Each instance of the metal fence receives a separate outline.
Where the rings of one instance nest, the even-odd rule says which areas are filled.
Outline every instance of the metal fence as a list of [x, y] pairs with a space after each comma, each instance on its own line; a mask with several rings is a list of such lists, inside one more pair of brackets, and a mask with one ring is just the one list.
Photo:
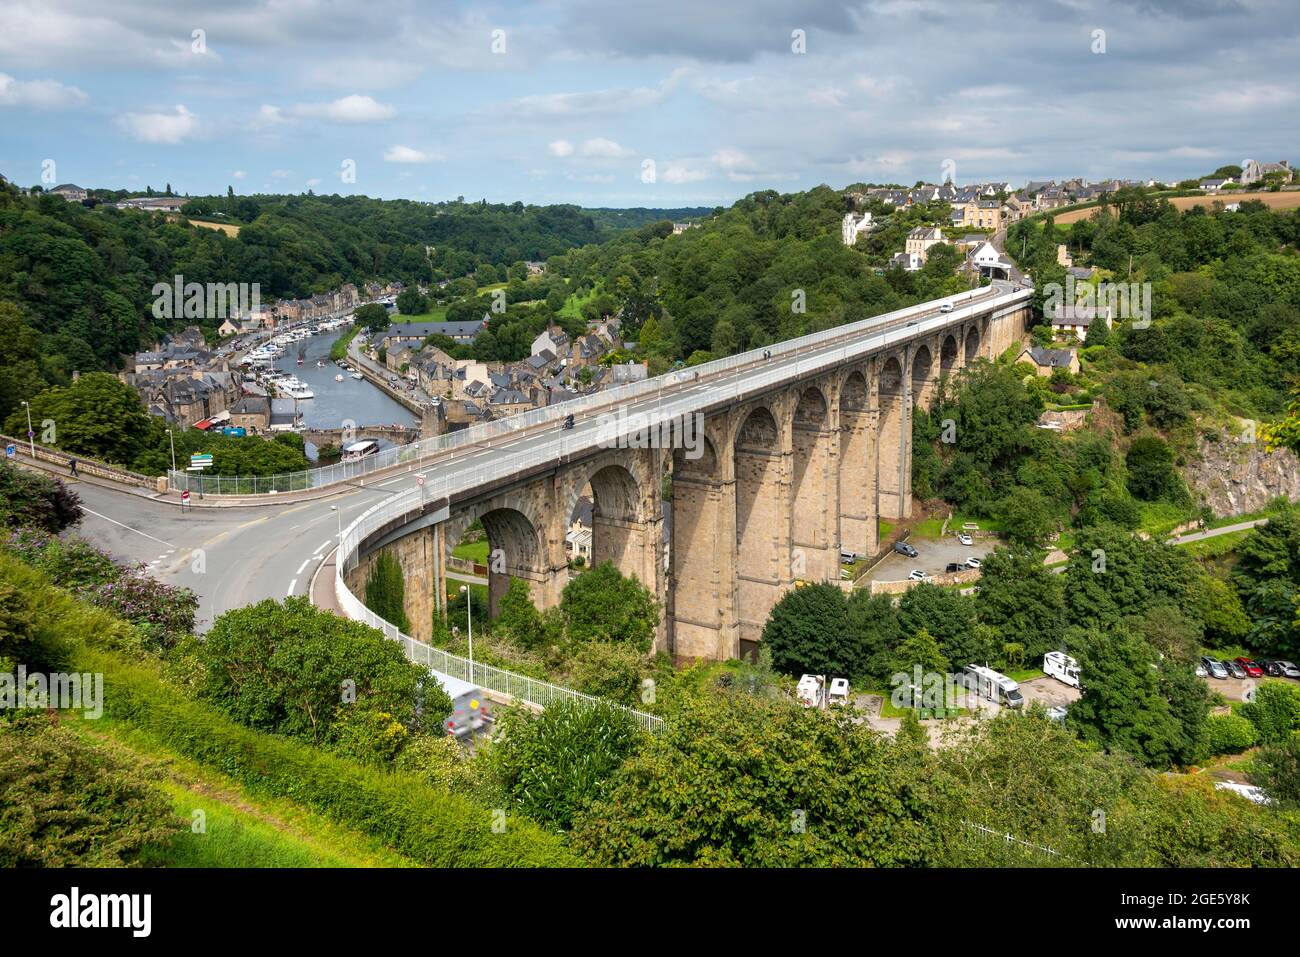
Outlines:
[[[1013, 308], [1029, 300], [1030, 291], [1018, 288], [1008, 291], [990, 285], [949, 298], [955, 309], [897, 329], [898, 324], [936, 310], [932, 301], [766, 347], [659, 376], [426, 439], [356, 460], [299, 472], [267, 476], [216, 476], [177, 471], [169, 472], [171, 488], [218, 495], [243, 495], [304, 490], [356, 479], [370, 473], [404, 464], [414, 465], [441, 453], [474, 445], [489, 448], [526, 430], [545, 423], [557, 424], [565, 417], [654, 397], [662, 404], [666, 386], [670, 405], [674, 386], [708, 382], [747, 366], [757, 367], [743, 385], [721, 386], [703, 396], [691, 395], [671, 413], [676, 415], [813, 372], [896, 341], [916, 337], [991, 308]], [[878, 327], [885, 330], [837, 349], [824, 348], [830, 343], [863, 335]], [[798, 357], [793, 370], [785, 360]]]
[[[591, 704], [603, 703], [601, 699], [560, 686], [468, 659], [418, 641], [403, 633], [394, 625], [374, 613], [349, 590], [344, 579], [344, 569], [355, 567], [360, 544], [369, 534], [395, 517], [419, 507], [421, 500], [417, 490], [409, 490], [366, 511], [344, 530], [335, 564], [335, 593], [340, 606], [349, 618], [364, 622], [401, 644], [407, 659], [436, 671], [540, 707], [562, 700]], [[648, 732], [659, 732], [664, 726], [663, 718], [609, 702], [604, 702], [625, 711], [635, 719], [639, 727]]]

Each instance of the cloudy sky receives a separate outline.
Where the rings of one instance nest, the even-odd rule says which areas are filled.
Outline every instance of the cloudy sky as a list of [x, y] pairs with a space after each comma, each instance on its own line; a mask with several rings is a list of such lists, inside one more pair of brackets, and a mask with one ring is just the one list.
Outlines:
[[959, 182], [1083, 177], [1184, 178], [1248, 158], [1297, 160], [1300, 28], [1293, 0], [1039, 0], [1019, 4], [965, 0], [806, 0], [548, 0], [536, 3], [469, 3], [405, 0], [111, 0], [5, 0], [0, 7], [0, 173], [23, 186], [39, 182], [50, 160], [54, 180], [103, 188], [173, 187], [177, 192], [336, 192], [388, 197], [661, 206], [724, 204], [757, 189], [797, 190], [824, 183], [939, 181], [950, 162]]

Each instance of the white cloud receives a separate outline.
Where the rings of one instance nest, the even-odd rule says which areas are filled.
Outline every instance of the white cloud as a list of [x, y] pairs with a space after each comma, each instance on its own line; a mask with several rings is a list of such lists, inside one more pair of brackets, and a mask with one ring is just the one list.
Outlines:
[[748, 156], [739, 150], [724, 148], [714, 153], [711, 159], [717, 165], [725, 169], [745, 168], [752, 165]]
[[280, 180], [281, 179], [285, 179], [293, 175], [292, 170], [282, 169], [276, 169], [271, 171], [270, 176], [274, 179]]
[[608, 139], [598, 137], [585, 140], [581, 145], [580, 152], [584, 157], [605, 158], [623, 158], [633, 155], [634, 151]]
[[231, 173], [231, 177], [236, 180], [243, 180], [247, 175], [246, 170], [239, 169], [235, 170]]
[[561, 139], [550, 142], [547, 147], [547, 151], [553, 156], [560, 157], [566, 157], [572, 155], [574, 151], [573, 144], [566, 140]]
[[323, 181], [319, 178], [311, 178], [306, 181], [305, 185], [309, 187], [314, 187], [319, 185]]
[[396, 115], [396, 110], [391, 106], [379, 103], [370, 96], [353, 94], [330, 102], [309, 104], [299, 104], [289, 108], [289, 112], [296, 116], [319, 118], [342, 123], [363, 123], [376, 122], [390, 119]]
[[119, 126], [131, 137], [142, 142], [164, 144], [176, 144], [194, 136], [198, 130], [197, 117], [183, 105], [177, 105], [173, 113], [128, 113], [118, 118]]
[[20, 81], [7, 74], [0, 73], [0, 106], [30, 107], [37, 109], [62, 109], [81, 105], [88, 101], [88, 96], [76, 86], [68, 86], [54, 80], [42, 80]]
[[252, 123], [253, 127], [258, 129], [277, 125], [284, 121], [281, 108], [277, 106], [264, 104], [259, 109]]
[[384, 152], [383, 157], [387, 162], [395, 163], [414, 164], [432, 162], [440, 158], [438, 155], [399, 144], [391, 147]]
[[708, 178], [708, 172], [685, 161], [670, 161], [664, 165], [659, 178], [670, 184], [677, 185], [694, 182]]

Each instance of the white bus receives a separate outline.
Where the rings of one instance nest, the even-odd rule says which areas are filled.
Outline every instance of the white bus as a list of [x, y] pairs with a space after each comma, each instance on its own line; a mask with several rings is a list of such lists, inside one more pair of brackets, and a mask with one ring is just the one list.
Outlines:
[[1046, 675], [1053, 677], [1065, 684], [1076, 688], [1080, 688], [1080, 668], [1078, 662], [1070, 656], [1060, 651], [1050, 651], [1044, 655], [1043, 670]]
[[964, 669], [965, 682], [968, 689], [977, 695], [998, 704], [1012, 708], [1021, 708], [1024, 704], [1024, 699], [1016, 682], [1008, 677], [987, 667], [971, 664]]
[[437, 679], [453, 702], [453, 708], [445, 723], [447, 734], [458, 737], [480, 730], [491, 716], [481, 689], [472, 683], [431, 670], [433, 677]]

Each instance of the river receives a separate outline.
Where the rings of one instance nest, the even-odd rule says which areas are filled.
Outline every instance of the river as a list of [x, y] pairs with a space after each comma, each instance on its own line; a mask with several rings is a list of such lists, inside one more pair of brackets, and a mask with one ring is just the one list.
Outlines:
[[[383, 425], [418, 425], [417, 417], [367, 380], [355, 380], [329, 360], [330, 346], [349, 330], [345, 328], [320, 334], [300, 342], [287, 344], [283, 353], [276, 361], [276, 367], [295, 375], [309, 385], [316, 397], [298, 402], [303, 425], [310, 428], [339, 428], [347, 418], [358, 426]], [[304, 355], [304, 365], [296, 365], [300, 349]], [[308, 455], [314, 458], [316, 449], [308, 443]], [[344, 376], [343, 382], [335, 381], [335, 376], [342, 371]], [[321, 359], [326, 363], [322, 368], [316, 365]], [[392, 443], [380, 442], [382, 448]]]

